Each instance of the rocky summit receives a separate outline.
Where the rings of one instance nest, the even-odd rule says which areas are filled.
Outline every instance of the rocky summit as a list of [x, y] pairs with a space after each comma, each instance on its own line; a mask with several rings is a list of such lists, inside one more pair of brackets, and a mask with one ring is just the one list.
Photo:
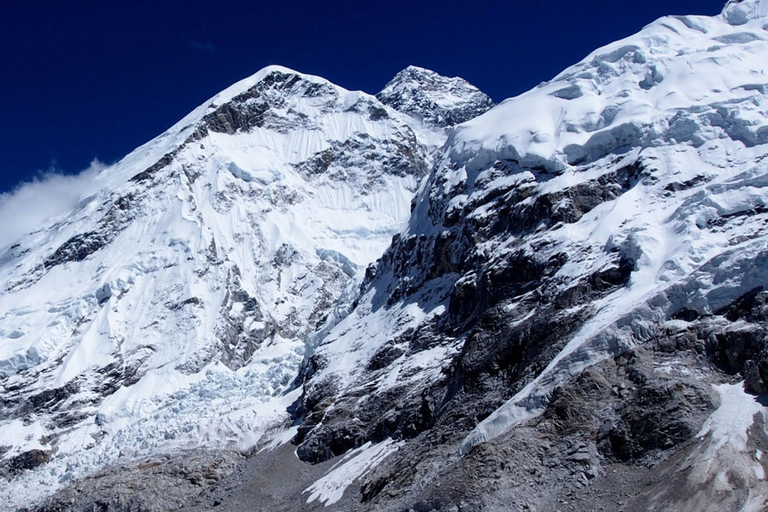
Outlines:
[[399, 111], [422, 120], [426, 125], [444, 128], [465, 122], [489, 110], [493, 105], [493, 101], [476, 87], [459, 77], [447, 78], [429, 70], [415, 66], [409, 66], [394, 77], [377, 96], [381, 102]]
[[635, 35], [600, 48], [546, 83], [497, 105], [466, 81], [412, 66], [401, 72], [377, 96], [346, 90], [323, 79], [272, 65], [210, 99], [160, 136], [99, 173], [78, 206], [0, 251], [0, 509], [64, 511], [258, 510], [503, 511], [751, 511], [768, 509], [766, 408], [768, 389], [768, 1], [730, 0], [719, 15], [662, 17]]

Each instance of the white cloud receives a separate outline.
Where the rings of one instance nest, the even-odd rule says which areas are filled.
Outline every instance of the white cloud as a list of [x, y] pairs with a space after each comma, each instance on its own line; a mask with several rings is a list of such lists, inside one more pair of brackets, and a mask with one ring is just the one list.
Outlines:
[[95, 191], [94, 177], [107, 166], [95, 158], [88, 168], [75, 175], [64, 175], [53, 171], [45, 173], [29, 182], [23, 183], [11, 192], [0, 194], [0, 254], [22, 236], [43, 226], [50, 220], [71, 210], [83, 199]]

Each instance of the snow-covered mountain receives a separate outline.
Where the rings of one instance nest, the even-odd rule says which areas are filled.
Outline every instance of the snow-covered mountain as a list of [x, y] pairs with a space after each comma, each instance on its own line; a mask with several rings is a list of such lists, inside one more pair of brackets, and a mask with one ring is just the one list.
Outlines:
[[1, 257], [0, 334], [0, 445], [9, 508], [35, 503], [61, 488], [37, 510], [384, 510], [762, 510], [768, 507], [766, 401], [768, 374], [768, 0], [729, 1], [721, 15], [664, 17], [633, 36], [601, 48], [548, 82], [496, 106], [472, 85], [410, 66], [374, 97], [282, 68], [269, 67], [213, 98], [158, 138], [98, 175], [99, 191], [68, 214], [20, 240]]
[[250, 448], [267, 430], [290, 420], [286, 408], [295, 397], [282, 395], [296, 377], [305, 352], [304, 340], [325, 321], [337, 300], [366, 266], [377, 258], [409, 216], [411, 198], [432, 163], [433, 153], [445, 140], [445, 133], [388, 107], [369, 94], [349, 91], [318, 78], [273, 65], [218, 94], [159, 137], [96, 176], [95, 193], [82, 199], [76, 209], [20, 239], [0, 257], [0, 448], [4, 477], [2, 506], [20, 506], [102, 466], [128, 458], [198, 446]]

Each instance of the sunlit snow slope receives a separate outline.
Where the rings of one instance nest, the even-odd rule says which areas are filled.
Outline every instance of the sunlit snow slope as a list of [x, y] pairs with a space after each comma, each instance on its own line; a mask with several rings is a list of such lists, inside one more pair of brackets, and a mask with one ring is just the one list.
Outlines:
[[256, 444], [265, 431], [288, 420], [286, 409], [295, 396], [282, 396], [297, 374], [307, 335], [317, 328], [359, 271], [378, 257], [409, 216], [411, 198], [431, 162], [431, 154], [444, 140], [444, 134], [392, 109], [365, 93], [347, 91], [322, 79], [271, 66], [215, 96], [162, 135], [97, 175], [94, 194], [84, 198], [74, 211], [25, 236], [0, 256], [0, 453], [4, 465], [0, 508], [28, 504], [75, 478], [116, 460], [194, 446], [247, 448]]

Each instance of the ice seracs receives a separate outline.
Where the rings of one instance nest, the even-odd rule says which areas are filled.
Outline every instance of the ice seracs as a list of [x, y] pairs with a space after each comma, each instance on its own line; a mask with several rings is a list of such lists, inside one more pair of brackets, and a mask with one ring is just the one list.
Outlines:
[[751, 21], [768, 18], [768, 3], [764, 0], [729, 0], [723, 11], [723, 18], [730, 24], [736, 26], [744, 25]]

